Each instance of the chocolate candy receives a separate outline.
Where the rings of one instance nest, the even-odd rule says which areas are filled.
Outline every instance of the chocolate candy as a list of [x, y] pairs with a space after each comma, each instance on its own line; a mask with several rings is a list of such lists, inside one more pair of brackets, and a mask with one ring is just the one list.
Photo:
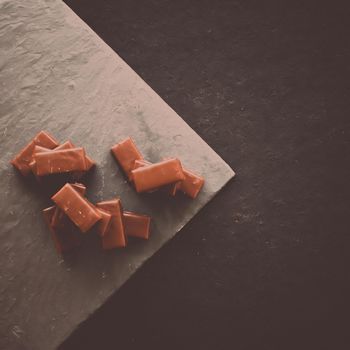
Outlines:
[[112, 215], [110, 226], [108, 230], [105, 233], [102, 238], [102, 249], [111, 249], [119, 247], [125, 247], [127, 243], [125, 234], [124, 230], [122, 214], [122, 208], [121, 203], [119, 199], [104, 201], [96, 204], [96, 208], [102, 209], [106, 211]]
[[[181, 182], [177, 182], [164, 186], [162, 189], [166, 192], [172, 196], [175, 196], [180, 183]], [[134, 164], [134, 168], [133, 170], [137, 169], [141, 167], [147, 166], [152, 164], [152, 163], [146, 160], [136, 160]], [[147, 192], [154, 192], [154, 190], [150, 191]], [[131, 179], [132, 181], [132, 178]]]
[[168, 159], [161, 162], [137, 168], [131, 172], [135, 187], [137, 192], [144, 192], [152, 190], [160, 187], [166, 185], [179, 181], [183, 180], [185, 178], [183, 172], [180, 161], [175, 158], [171, 159]]
[[150, 226], [150, 222], [151, 218], [149, 216], [137, 214], [132, 212], [127, 211], [123, 211], [123, 220], [125, 232], [126, 235], [140, 238], [147, 239], [149, 238]]
[[75, 224], [83, 232], [87, 231], [98, 221], [102, 218], [101, 214], [97, 210], [89, 201], [78, 193], [71, 184], [66, 184], [51, 198], [56, 204]]
[[131, 171], [133, 170], [135, 161], [138, 160], [142, 160], [143, 158], [132, 139], [130, 137], [118, 143], [111, 148], [112, 153], [122, 168], [129, 180], [131, 180]]
[[[68, 140], [59, 146], [55, 148], [55, 152], [56, 150], [69, 149], [76, 148], [76, 147], [72, 142]], [[85, 154], [86, 167], [85, 171], [87, 171], [91, 169], [95, 164], [95, 163], [89, 156]]]
[[[172, 184], [167, 187], [168, 192], [171, 196], [175, 196], [178, 190], [180, 190], [187, 195], [193, 199], [197, 196], [204, 184], [204, 178], [184, 168], [182, 168], [184, 175], [185, 179]], [[134, 165], [134, 169], [138, 169], [138, 168], [150, 165], [151, 163], [145, 160], [137, 160]]]
[[22, 175], [27, 176], [31, 171], [31, 167], [28, 165], [32, 162], [32, 157], [35, 146], [36, 145], [52, 149], [58, 146], [57, 142], [51, 135], [44, 131], [41, 131], [36, 135], [32, 141], [28, 144], [17, 154], [13, 160], [11, 160], [11, 164], [17, 168], [22, 174]]
[[76, 171], [85, 171], [86, 169], [85, 152], [83, 148], [73, 148], [75, 149], [57, 150], [59, 151], [54, 150], [49, 152], [43, 152], [34, 154], [33, 158], [36, 163], [36, 173], [38, 176]]
[[41, 131], [34, 137], [33, 141], [36, 145], [44, 147], [49, 149], [53, 149], [59, 145], [59, 144], [54, 138], [54, 137], [47, 132], [45, 131]]
[[[65, 215], [64, 213], [59, 207], [55, 206], [55, 210], [51, 221], [51, 225], [54, 227], [58, 226], [63, 218]], [[71, 186], [82, 196], [84, 196], [86, 191], [86, 187], [82, 184], [78, 183], [71, 184]]]

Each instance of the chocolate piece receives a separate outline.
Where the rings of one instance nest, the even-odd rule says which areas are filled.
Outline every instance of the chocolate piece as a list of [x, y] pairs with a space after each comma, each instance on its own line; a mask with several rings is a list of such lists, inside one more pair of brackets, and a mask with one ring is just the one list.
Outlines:
[[111, 148], [111, 151], [115, 158], [118, 162], [127, 176], [130, 181], [131, 179], [131, 171], [133, 170], [135, 161], [138, 160], [142, 160], [143, 158], [132, 139], [129, 137], [124, 140], [118, 143]]
[[59, 144], [54, 138], [54, 137], [47, 132], [45, 131], [41, 131], [34, 137], [33, 141], [36, 145], [51, 149], [53, 149], [59, 145]]
[[51, 223], [56, 207], [52, 206], [43, 210], [43, 214], [46, 222], [50, 230], [52, 238], [54, 242], [56, 250], [60, 254], [70, 251], [76, 247], [80, 246], [81, 242], [81, 238], [79, 233], [74, 225], [67, 216], [61, 220], [59, 226], [53, 227]]
[[59, 208], [63, 210], [66, 215], [79, 227], [82, 232], [88, 231], [97, 221], [101, 219], [101, 215], [93, 205], [85, 198], [80, 195], [72, 186], [72, 185], [68, 183], [62, 187], [52, 198]]
[[[197, 196], [204, 184], [204, 178], [184, 168], [182, 168], [185, 177], [184, 180], [171, 184], [167, 187], [167, 191], [171, 196], [175, 196], [178, 190], [180, 190], [187, 195], [193, 199]], [[134, 170], [151, 164], [153, 164], [145, 160], [136, 160], [134, 166]]]
[[158, 188], [165, 185], [179, 181], [184, 179], [184, 175], [182, 169], [180, 161], [174, 158], [172, 159], [164, 160], [164, 161], [150, 165], [138, 168], [132, 171], [132, 175], [135, 187], [137, 192], [143, 192]]
[[[72, 178], [76, 180], [80, 179], [85, 173], [87, 171], [91, 169], [95, 164], [95, 162], [89, 157], [85, 154], [85, 157], [86, 167], [84, 171], [78, 171], [72, 172]], [[71, 149], [76, 148], [74, 144], [70, 141], [68, 140], [60, 145], [54, 149], [54, 151]], [[36, 169], [35, 165], [31, 163], [30, 165], [33, 171], [36, 171]]]
[[[181, 182], [180, 180], [179, 182], [173, 183], [169, 185], [164, 186], [163, 188], [165, 192], [172, 196], [175, 196]], [[152, 163], [146, 160], [136, 160], [134, 164], [134, 168], [133, 170], [137, 169], [141, 167], [147, 166], [152, 164]], [[147, 192], [154, 192], [154, 190], [150, 191]], [[132, 181], [132, 177], [131, 175], [131, 179]]]
[[36, 172], [38, 176], [47, 175], [57, 173], [62, 173], [74, 171], [82, 171], [86, 169], [85, 152], [83, 148], [73, 148], [75, 149], [57, 150], [59, 151], [54, 150], [50, 152], [45, 152], [34, 154], [34, 159], [36, 162]]
[[123, 211], [123, 221], [124, 225], [125, 233], [128, 236], [132, 236], [140, 238], [147, 239], [149, 238], [150, 226], [150, 222], [151, 218], [149, 216], [137, 214], [132, 212], [127, 211]]
[[9, 162], [18, 169], [22, 174], [22, 175], [26, 176], [32, 171], [29, 165], [32, 161], [32, 157], [35, 145], [45, 147], [50, 149], [55, 148], [58, 144], [57, 142], [51, 135], [44, 131], [41, 131], [35, 136], [33, 140], [28, 143], [15, 157], [15, 158]]
[[98, 224], [97, 229], [98, 234], [102, 237], [105, 235], [109, 228], [111, 223], [112, 216], [113, 215], [104, 210], [99, 208], [97, 208], [98, 212], [100, 213], [102, 218]]
[[111, 249], [119, 247], [125, 247], [127, 243], [123, 224], [122, 213], [122, 209], [121, 202], [118, 198], [114, 200], [104, 201], [96, 204], [96, 208], [97, 207], [106, 211], [112, 215], [110, 226], [102, 238], [102, 249]]
[[[55, 206], [55, 210], [51, 221], [51, 225], [54, 227], [58, 226], [63, 217], [64, 216], [65, 216], [64, 212], [57, 206]], [[82, 196], [84, 196], [86, 191], [86, 187], [82, 184], [78, 183], [71, 184], [71, 186]]]
[[27, 176], [31, 171], [29, 164], [32, 160], [32, 155], [35, 145], [34, 141], [32, 141], [22, 149], [11, 162], [11, 164], [17, 168], [21, 173], [22, 175]]
[[[56, 150], [69, 149], [76, 148], [76, 147], [72, 142], [68, 140], [56, 148], [55, 147], [55, 152]], [[91, 169], [95, 164], [95, 163], [89, 156], [85, 154], [86, 166], [85, 172]], [[81, 175], [83, 174], [78, 174]]]
[[186, 178], [182, 181], [181, 181], [178, 187], [180, 190], [190, 197], [194, 199], [197, 196], [204, 184], [204, 178], [189, 171], [185, 169], [183, 169], [184, 174]]

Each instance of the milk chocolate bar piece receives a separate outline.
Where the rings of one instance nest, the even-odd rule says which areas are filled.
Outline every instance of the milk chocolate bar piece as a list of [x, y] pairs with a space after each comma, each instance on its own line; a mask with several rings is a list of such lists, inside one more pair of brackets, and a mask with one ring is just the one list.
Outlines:
[[151, 218], [149, 216], [137, 214], [132, 212], [127, 211], [123, 211], [123, 220], [125, 232], [126, 235], [140, 238], [147, 239], [149, 238], [150, 228], [150, 222]]
[[97, 225], [97, 230], [98, 234], [103, 238], [110, 227], [111, 224], [112, 214], [111, 214], [104, 210], [99, 208], [97, 208], [98, 212], [100, 213], [102, 217], [100, 221]]
[[32, 160], [32, 155], [35, 145], [34, 141], [32, 141], [27, 145], [17, 154], [15, 158], [11, 160], [11, 164], [15, 167], [20, 171], [22, 175], [27, 176], [31, 171], [31, 169], [29, 165]]
[[73, 148], [75, 149], [57, 150], [59, 151], [54, 150], [49, 152], [35, 153], [33, 157], [36, 163], [36, 172], [38, 176], [76, 171], [84, 171], [86, 168], [85, 156], [85, 152], [83, 148]]
[[29, 164], [32, 160], [32, 156], [34, 149], [35, 145], [36, 145], [52, 149], [58, 145], [57, 141], [50, 135], [46, 131], [41, 131], [35, 136], [33, 140], [28, 143], [15, 157], [10, 163], [17, 168], [22, 174], [22, 175], [27, 176], [31, 171]]
[[87, 199], [82, 196], [76, 191], [72, 185], [67, 183], [51, 198], [56, 204], [74, 223], [83, 232], [88, 231], [97, 221], [101, 219], [101, 214], [97, 210]]
[[[85, 157], [86, 167], [85, 171], [76, 171], [72, 173], [72, 177], [77, 180], [81, 178], [85, 173], [87, 171], [91, 169], [95, 164], [95, 162], [89, 157], [85, 154]], [[60, 145], [54, 149], [55, 151], [60, 150], [64, 150], [69, 149], [76, 148], [74, 144], [70, 141], [68, 140]], [[33, 161], [30, 165], [33, 171], [34, 170], [35, 172], [36, 168], [35, 164], [32, 163], [36, 161]]]
[[179, 160], [175, 158], [156, 163], [146, 166], [138, 168], [132, 171], [132, 176], [137, 193], [138, 192], [143, 192], [158, 188], [162, 186], [170, 184], [184, 179], [184, 175], [182, 169], [181, 164]]
[[60, 225], [54, 228], [51, 224], [54, 213], [56, 207], [52, 206], [43, 210], [44, 218], [50, 230], [52, 238], [54, 242], [56, 250], [60, 254], [70, 251], [76, 247], [80, 246], [81, 242], [81, 238], [76, 228], [72, 222], [67, 218], [60, 222]]
[[[59, 225], [63, 217], [63, 216], [67, 215], [57, 206], [55, 206], [55, 210], [51, 221], [51, 226], [55, 228], [56, 227]], [[75, 183], [70, 185], [82, 196], [84, 196], [86, 191], [86, 186], [80, 183]]]
[[[54, 149], [56, 150], [69, 149], [76, 148], [76, 147], [72, 142], [68, 140], [56, 148]], [[86, 166], [86, 171], [90, 170], [95, 164], [95, 163], [89, 156], [85, 154]]]
[[[184, 168], [182, 168], [185, 177], [184, 180], [171, 184], [167, 189], [169, 194], [174, 197], [179, 189], [180, 190], [187, 195], [193, 199], [197, 196], [204, 184], [204, 178]], [[135, 161], [134, 169], [146, 166], [152, 164], [144, 159]]]
[[[178, 182], [167, 185], [163, 187], [164, 191], [171, 195], [171, 196], [175, 196], [180, 184], [180, 181]], [[136, 160], [134, 164], [134, 170], [138, 168], [143, 167], [149, 165], [153, 164], [152, 163], [146, 160]], [[131, 179], [132, 181], [132, 176]], [[154, 191], [149, 191], [152, 192]]]
[[125, 247], [127, 243], [123, 223], [123, 219], [121, 202], [118, 198], [114, 200], [104, 201], [96, 204], [96, 207], [102, 209], [106, 211], [112, 215], [110, 226], [102, 238], [102, 249], [111, 249], [119, 247]]
[[45, 131], [40, 131], [34, 138], [33, 140], [36, 145], [51, 149], [53, 149], [59, 145], [59, 144], [54, 138], [54, 137], [47, 132]]
[[115, 158], [118, 162], [127, 176], [130, 181], [131, 177], [131, 171], [133, 170], [135, 161], [138, 160], [142, 160], [143, 158], [132, 139], [129, 137], [124, 140], [118, 143], [111, 148], [111, 151]]

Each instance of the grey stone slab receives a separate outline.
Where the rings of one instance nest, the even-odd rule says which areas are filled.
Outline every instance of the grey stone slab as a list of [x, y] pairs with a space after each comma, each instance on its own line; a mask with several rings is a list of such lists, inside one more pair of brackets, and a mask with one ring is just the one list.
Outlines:
[[[23, 0], [0, 1], [0, 137], [1, 141], [0, 170], [1, 201], [0, 220], [0, 347], [8, 349], [49, 349], [57, 347], [74, 329], [98, 308], [153, 254], [170, 239], [234, 176], [234, 172], [133, 70], [60, 0], [43, 1]], [[153, 219], [151, 239], [147, 242], [133, 242], [124, 250], [102, 252], [96, 235], [87, 235], [82, 248], [65, 259], [56, 254], [49, 232], [42, 219], [41, 210], [50, 203], [47, 189], [31, 180], [24, 180], [9, 164], [10, 159], [41, 129], [49, 130], [62, 142], [68, 139], [86, 148], [87, 152], [99, 165], [87, 178], [88, 196], [92, 202], [119, 196], [125, 208], [151, 215]], [[172, 199], [160, 194], [138, 196], [127, 183], [109, 152], [110, 146], [128, 135], [132, 136], [147, 159], [155, 161], [168, 156], [180, 157], [184, 165], [203, 175], [206, 180], [205, 187], [195, 201], [182, 196]]]

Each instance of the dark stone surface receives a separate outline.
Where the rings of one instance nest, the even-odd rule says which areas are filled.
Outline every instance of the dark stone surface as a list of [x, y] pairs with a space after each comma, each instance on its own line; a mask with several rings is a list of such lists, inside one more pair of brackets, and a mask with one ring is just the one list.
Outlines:
[[349, 28], [349, 13], [345, 4], [310, 1], [193, 1], [67, 0], [68, 4], [160, 94], [238, 173], [235, 182], [228, 186], [173, 240], [143, 267], [97, 314], [77, 331], [63, 346], [64, 350], [81, 348], [90, 349], [206, 349], [221, 348], [254, 349], [348, 349], [350, 345], [347, 333], [349, 326], [349, 258], [350, 238], [348, 225], [350, 188], [349, 153], [350, 71]]

